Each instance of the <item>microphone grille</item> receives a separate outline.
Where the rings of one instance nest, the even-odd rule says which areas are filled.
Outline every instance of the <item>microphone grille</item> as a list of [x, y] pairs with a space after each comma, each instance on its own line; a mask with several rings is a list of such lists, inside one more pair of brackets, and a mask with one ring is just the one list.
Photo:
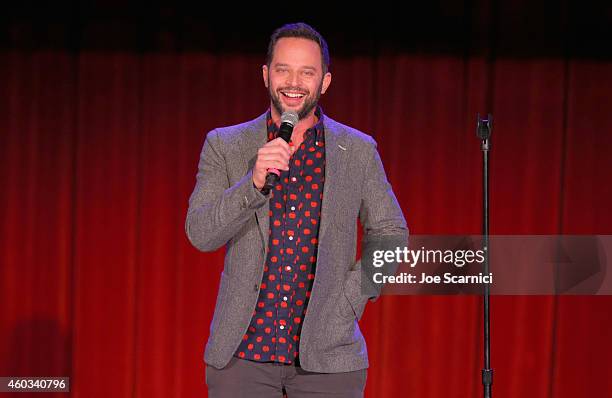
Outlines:
[[296, 125], [299, 119], [299, 118], [298, 114], [294, 111], [285, 111], [281, 116], [281, 124], [284, 123], [288, 123], [294, 126]]

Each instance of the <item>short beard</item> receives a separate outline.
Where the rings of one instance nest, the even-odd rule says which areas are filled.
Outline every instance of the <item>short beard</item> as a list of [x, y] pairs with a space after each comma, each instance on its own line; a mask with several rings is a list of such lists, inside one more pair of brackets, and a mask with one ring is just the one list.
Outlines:
[[[323, 82], [322, 78], [320, 84], [315, 94], [314, 98], [310, 99], [306, 99], [302, 107], [298, 112], [299, 121], [307, 117], [310, 112], [316, 107], [320, 98]], [[271, 85], [269, 85], [269, 93], [272, 104], [275, 109], [279, 115], [283, 114], [285, 110], [283, 108], [279, 97], [276, 93], [272, 91]], [[270, 81], [270, 78], [268, 74], [268, 81]]]

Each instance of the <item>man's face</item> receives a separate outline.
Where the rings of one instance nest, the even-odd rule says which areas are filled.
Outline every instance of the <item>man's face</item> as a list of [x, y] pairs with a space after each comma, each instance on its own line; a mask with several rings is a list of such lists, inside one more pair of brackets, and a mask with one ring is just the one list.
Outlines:
[[276, 43], [270, 67], [263, 65], [263, 74], [264, 82], [269, 91], [272, 105], [275, 111], [280, 115], [286, 111], [292, 110], [298, 113], [300, 119], [305, 118], [315, 109], [321, 94], [325, 93], [331, 81], [331, 74], [327, 73], [323, 76], [321, 51], [318, 44], [311, 40], [300, 38], [281, 38]]

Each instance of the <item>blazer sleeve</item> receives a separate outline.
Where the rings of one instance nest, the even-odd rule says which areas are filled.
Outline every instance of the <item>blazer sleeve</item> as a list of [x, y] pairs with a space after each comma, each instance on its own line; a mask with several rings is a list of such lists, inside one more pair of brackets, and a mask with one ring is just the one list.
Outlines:
[[[372, 140], [369, 157], [362, 188], [361, 203], [359, 215], [361, 223], [363, 227], [362, 250], [368, 245], [380, 243], [385, 247], [405, 247], [408, 243], [408, 227], [398, 202], [387, 179], [380, 156], [376, 148], [376, 142]], [[344, 291], [354, 310], [358, 319], [360, 319], [368, 299], [375, 302], [380, 295], [382, 287], [380, 284], [376, 284], [369, 278], [362, 283], [362, 277], [372, 274], [371, 270], [362, 270], [362, 264], [360, 259], [349, 272], [345, 280]], [[393, 269], [388, 269], [384, 272], [394, 274], [398, 264], [392, 264]]]
[[254, 214], [256, 210], [265, 204], [268, 198], [255, 188], [252, 181], [252, 169], [237, 182], [230, 186], [225, 158], [222, 152], [222, 141], [216, 129], [207, 134], [200, 157], [195, 188], [190, 198], [185, 225], [186, 234], [190, 242], [201, 251], [213, 251], [227, 243]]

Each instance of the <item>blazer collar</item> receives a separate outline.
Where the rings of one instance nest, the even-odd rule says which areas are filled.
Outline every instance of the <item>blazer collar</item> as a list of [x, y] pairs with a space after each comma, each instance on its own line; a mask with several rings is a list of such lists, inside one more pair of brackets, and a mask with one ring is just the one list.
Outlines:
[[[348, 155], [350, 151], [346, 129], [325, 114], [324, 120], [325, 148], [325, 176], [319, 233], [319, 238], [323, 237], [335, 211], [334, 204], [338, 202], [337, 197], [340, 193], [340, 187], [346, 172], [345, 168], [348, 162]], [[253, 169], [258, 149], [267, 143], [266, 112], [245, 125], [241, 134], [240, 147], [246, 172]], [[264, 248], [268, 248], [269, 226], [269, 200], [255, 212]]]

